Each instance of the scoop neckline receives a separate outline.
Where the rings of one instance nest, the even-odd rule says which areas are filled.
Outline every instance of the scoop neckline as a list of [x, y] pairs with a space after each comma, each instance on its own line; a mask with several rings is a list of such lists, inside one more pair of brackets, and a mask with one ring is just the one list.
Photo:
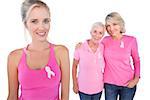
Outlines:
[[[51, 47], [49, 43], [49, 54], [48, 63], [47, 61], [46, 65], [43, 66], [43, 67], [35, 69], [31, 68], [27, 63], [27, 57], [25, 52], [25, 63], [28, 70], [33, 71], [41, 71], [46, 69], [44, 68], [50, 65], [48, 65], [51, 59], [50, 54], [51, 56]], [[27, 50], [27, 48], [24, 49]]]
[[119, 39], [112, 39], [114, 38], [110, 36], [111, 40], [116, 41], [122, 41], [124, 39], [125, 35], [121, 35], [123, 36]]

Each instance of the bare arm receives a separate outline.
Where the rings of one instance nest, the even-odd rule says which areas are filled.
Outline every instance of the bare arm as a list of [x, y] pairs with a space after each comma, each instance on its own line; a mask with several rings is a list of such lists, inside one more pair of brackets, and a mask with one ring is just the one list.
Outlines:
[[61, 100], [69, 100], [69, 89], [70, 75], [70, 67], [69, 56], [69, 52], [67, 48], [63, 46], [58, 46], [57, 52], [58, 51], [57, 55], [59, 58], [59, 63], [61, 70], [61, 76], [62, 74], [61, 79]]
[[79, 61], [78, 61], [74, 59], [73, 62], [72, 68], [72, 72], [73, 84], [73, 90], [77, 95], [78, 91], [78, 87], [77, 76], [77, 69]]
[[20, 51], [22, 50], [18, 50], [11, 52], [8, 57], [7, 67], [8, 75], [8, 79], [9, 91], [7, 100], [18, 100], [18, 89], [19, 85], [18, 80], [18, 69], [17, 71], [18, 64], [20, 57], [19, 56], [21, 52]]

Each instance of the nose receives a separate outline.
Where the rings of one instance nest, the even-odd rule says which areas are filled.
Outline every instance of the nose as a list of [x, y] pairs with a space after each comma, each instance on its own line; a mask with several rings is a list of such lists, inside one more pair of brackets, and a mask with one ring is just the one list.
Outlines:
[[99, 37], [100, 35], [101, 34], [97, 32], [96, 35], [96, 37]]
[[38, 27], [40, 30], [44, 29], [44, 23], [39, 23]]
[[115, 30], [114, 29], [113, 25], [111, 25], [110, 28], [111, 31]]

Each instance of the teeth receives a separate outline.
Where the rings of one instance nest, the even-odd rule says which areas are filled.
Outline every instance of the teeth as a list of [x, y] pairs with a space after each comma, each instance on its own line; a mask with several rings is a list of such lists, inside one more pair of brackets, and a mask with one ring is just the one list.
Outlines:
[[43, 32], [40, 32], [36, 34], [43, 36], [47, 33]]
[[46, 34], [44, 32], [42, 33], [37, 33], [41, 35], [42, 35]]

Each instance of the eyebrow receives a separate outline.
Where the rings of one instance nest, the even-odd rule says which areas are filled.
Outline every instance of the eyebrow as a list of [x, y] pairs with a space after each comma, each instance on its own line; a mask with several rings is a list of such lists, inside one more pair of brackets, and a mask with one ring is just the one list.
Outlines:
[[[38, 20], [38, 18], [32, 18], [29, 20]], [[52, 20], [50, 18], [42, 18], [45, 19]]]

